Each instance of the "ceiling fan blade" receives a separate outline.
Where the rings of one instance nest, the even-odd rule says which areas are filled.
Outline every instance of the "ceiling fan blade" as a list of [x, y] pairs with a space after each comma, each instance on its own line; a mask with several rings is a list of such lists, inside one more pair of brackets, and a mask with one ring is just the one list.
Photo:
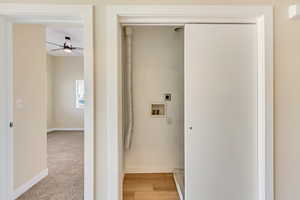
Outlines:
[[53, 49], [49, 50], [54, 52], [55, 51], [59, 51], [65, 49], [63, 48], [59, 48], [57, 49]]
[[60, 47], [64, 47], [65, 46], [55, 43], [46, 41], [48, 42], [45, 43], [53, 45]]
[[84, 50], [84, 48], [78, 47], [72, 47], [72, 49], [77, 50]]

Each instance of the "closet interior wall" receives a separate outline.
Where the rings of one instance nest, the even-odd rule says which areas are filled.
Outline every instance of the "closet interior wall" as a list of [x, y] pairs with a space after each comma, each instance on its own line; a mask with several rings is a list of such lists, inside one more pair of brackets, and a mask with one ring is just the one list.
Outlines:
[[[125, 26], [122, 38], [123, 50], [122, 56], [123, 60], [123, 80], [124, 122], [124, 173], [154, 173], [173, 172], [184, 167], [184, 30], [175, 31], [173, 26], [130, 26], [131, 48], [125, 47], [129, 43], [125, 41], [128, 34]], [[133, 121], [132, 136], [128, 138], [128, 122], [130, 117], [128, 107], [130, 99], [128, 97], [128, 76], [128, 62], [126, 62], [129, 52], [132, 70], [132, 83]], [[164, 116], [152, 116], [151, 105], [162, 104], [165, 106]], [[165, 98], [165, 94], [171, 94], [171, 100], [166, 102]], [[131, 49], [131, 54], [127, 49]]]

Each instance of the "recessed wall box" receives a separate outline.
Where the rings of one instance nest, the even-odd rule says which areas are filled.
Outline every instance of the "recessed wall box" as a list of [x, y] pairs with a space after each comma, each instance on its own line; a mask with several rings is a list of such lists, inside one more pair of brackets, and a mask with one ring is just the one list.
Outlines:
[[166, 113], [166, 105], [162, 103], [154, 103], [156, 104], [151, 104], [151, 116], [156, 117], [165, 117]]
[[171, 93], [168, 93], [164, 94], [164, 100], [167, 101], [171, 101]]

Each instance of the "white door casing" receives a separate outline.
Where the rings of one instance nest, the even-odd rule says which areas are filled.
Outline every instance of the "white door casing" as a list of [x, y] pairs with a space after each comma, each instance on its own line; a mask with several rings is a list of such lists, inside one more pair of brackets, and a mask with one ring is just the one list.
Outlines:
[[122, 70], [121, 59], [121, 24], [132, 25], [130, 24], [142, 25], [156, 24], [159, 25], [179, 25], [200, 23], [222, 23], [247, 24], [252, 23], [257, 25], [257, 41], [255, 41], [258, 47], [258, 87], [258, 99], [257, 103], [258, 111], [257, 131], [258, 159], [258, 200], [274, 200], [273, 181], [273, 10], [272, 6], [257, 6], [247, 5], [243, 6], [229, 5], [113, 5], [107, 7], [106, 23], [107, 43], [108, 50], [106, 59], [107, 81], [107, 89], [108, 93], [107, 100], [107, 145], [108, 158], [107, 166], [110, 179], [108, 181], [108, 198], [111, 200], [117, 200], [122, 199], [122, 181], [123, 173], [119, 170], [122, 166], [122, 153], [123, 148], [121, 140], [122, 140], [122, 93], [120, 75]]
[[12, 182], [13, 177], [9, 176], [12, 174], [13, 162], [12, 155], [13, 157], [12, 146], [13, 137], [12, 133], [12, 129], [10, 126], [10, 122], [12, 122], [13, 115], [12, 114], [12, 104], [13, 98], [12, 91], [13, 83], [11, 78], [12, 74], [12, 56], [11, 58], [12, 50], [12, 25], [6, 18], [2, 17], [0, 19], [0, 85], [2, 86], [0, 89], [0, 120], [0, 138], [0, 158], [5, 158], [0, 167], [0, 199], [5, 199], [12, 193], [13, 181]]
[[[0, 167], [0, 199], [6, 199], [10, 200], [14, 198], [13, 183], [13, 175], [12, 170], [13, 166], [12, 129], [9, 129], [9, 122], [12, 121], [12, 63], [10, 63], [12, 56], [11, 23], [30, 23], [43, 24], [47, 23], [64, 24], [79, 24], [83, 25], [84, 33], [84, 74], [86, 94], [86, 104], [84, 122], [84, 141], [85, 145], [84, 152], [84, 160], [85, 164], [84, 171], [84, 200], [90, 200], [94, 199], [94, 173], [94, 98], [94, 64], [93, 33], [93, 5], [72, 5], [40, 4], [18, 4], [0, 3], [0, 15], [10, 20], [10, 23], [3, 23], [3, 18], [0, 19], [0, 76], [0, 110], [5, 112], [0, 112], [0, 142], [4, 142], [1, 146], [0, 157], [1, 161], [7, 164]], [[5, 53], [2, 52], [3, 46], [5, 47]], [[1, 42], [5, 38], [4, 43]]]

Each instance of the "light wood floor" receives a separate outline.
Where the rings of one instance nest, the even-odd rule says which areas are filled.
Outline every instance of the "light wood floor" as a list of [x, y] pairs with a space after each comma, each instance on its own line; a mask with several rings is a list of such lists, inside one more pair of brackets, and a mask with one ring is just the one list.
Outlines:
[[123, 199], [126, 200], [180, 200], [177, 192], [175, 183], [173, 178], [173, 174], [159, 173], [161, 174], [126, 174], [124, 178], [123, 193]]

